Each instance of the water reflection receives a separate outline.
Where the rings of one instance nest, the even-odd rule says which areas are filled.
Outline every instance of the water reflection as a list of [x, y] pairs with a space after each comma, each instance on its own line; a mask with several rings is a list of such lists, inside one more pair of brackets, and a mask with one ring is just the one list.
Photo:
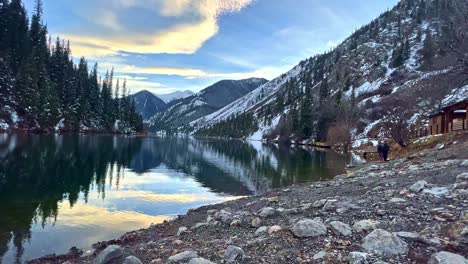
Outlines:
[[204, 141], [185, 139], [136, 138], [105, 136], [80, 136], [76, 135], [56, 136], [0, 135], [0, 263], [20, 263], [28, 259], [52, 253], [65, 253], [72, 245], [84, 248], [97, 241], [114, 238], [128, 231], [148, 226], [152, 223], [159, 223], [176, 215], [185, 213], [188, 209], [207, 204], [220, 202], [240, 196], [260, 193], [274, 187], [286, 186], [291, 184], [318, 180], [338, 174], [343, 170], [347, 157], [331, 152], [323, 152], [300, 148], [284, 148], [273, 145], [264, 145], [259, 142], [245, 143], [237, 141]]

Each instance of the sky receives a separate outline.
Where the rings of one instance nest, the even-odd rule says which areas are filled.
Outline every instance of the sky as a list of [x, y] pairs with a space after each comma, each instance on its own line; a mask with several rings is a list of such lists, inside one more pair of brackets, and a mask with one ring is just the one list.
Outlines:
[[[397, 4], [398, 0], [193, 0], [43, 0], [44, 8], [44, 20], [53, 39], [57, 36], [70, 40], [73, 57], [77, 60], [84, 55], [91, 65], [98, 61], [101, 74], [114, 67], [116, 78], [127, 79], [127, 84], [133, 93], [143, 90], [147, 90], [159, 94], [188, 90], [196, 92], [222, 79], [243, 79], [253, 77], [272, 79], [286, 72], [304, 59], [331, 49], [337, 45], [359, 27], [366, 24], [383, 12]], [[34, 0], [25, 0], [24, 3], [29, 11], [33, 10]]]

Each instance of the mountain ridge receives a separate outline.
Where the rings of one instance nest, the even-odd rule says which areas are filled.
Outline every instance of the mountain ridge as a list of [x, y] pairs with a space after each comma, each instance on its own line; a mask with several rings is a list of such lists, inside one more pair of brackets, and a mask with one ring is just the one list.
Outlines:
[[162, 112], [157, 113], [145, 122], [150, 131], [173, 131], [182, 130], [192, 121], [215, 111], [234, 101], [266, 82], [268, 80], [261, 78], [250, 78], [241, 80], [221, 80], [191, 96], [173, 101], [168, 105], [168, 109]]

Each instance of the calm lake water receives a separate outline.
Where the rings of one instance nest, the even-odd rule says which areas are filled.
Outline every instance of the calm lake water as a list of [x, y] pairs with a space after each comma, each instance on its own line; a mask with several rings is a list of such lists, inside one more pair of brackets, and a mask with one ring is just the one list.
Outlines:
[[146, 227], [185, 213], [192, 208], [225, 201], [241, 196], [261, 193], [272, 188], [325, 179], [343, 172], [345, 166], [349, 161], [349, 157], [328, 151], [321, 151], [308, 148], [293, 148], [268, 145], [257, 142], [226, 141], [160, 138], [134, 138], [119, 136], [81, 136], [75, 135], [57, 136], [9, 135], [0, 133], [0, 263], [21, 263], [30, 259], [53, 253], [66, 253], [73, 245], [86, 250], [95, 242], [115, 238], [126, 232]]

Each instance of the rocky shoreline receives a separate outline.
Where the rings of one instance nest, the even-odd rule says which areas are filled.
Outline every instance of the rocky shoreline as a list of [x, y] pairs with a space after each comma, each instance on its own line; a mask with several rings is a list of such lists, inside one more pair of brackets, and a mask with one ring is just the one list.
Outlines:
[[346, 174], [337, 176], [334, 180], [272, 191], [264, 195], [249, 197], [221, 204], [198, 208], [174, 220], [145, 229], [128, 233], [118, 239], [95, 244], [96, 251], [88, 256], [82, 256], [81, 251], [75, 248], [65, 255], [58, 256], [54, 255], [31, 261], [30, 263], [152, 263], [328, 263], [433, 263], [467, 264], [468, 248], [468, 153], [468, 141], [464, 141], [442, 148], [425, 149], [405, 158], [384, 163], [375, 163], [356, 168]]

